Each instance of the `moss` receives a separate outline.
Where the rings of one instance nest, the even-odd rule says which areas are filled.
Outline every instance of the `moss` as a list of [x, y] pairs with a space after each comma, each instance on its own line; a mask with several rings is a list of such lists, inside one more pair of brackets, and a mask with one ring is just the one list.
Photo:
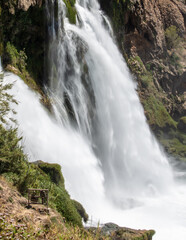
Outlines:
[[159, 136], [160, 141], [164, 147], [167, 152], [172, 155], [175, 159], [179, 160], [186, 161], [186, 134], [183, 133], [178, 130], [172, 130], [167, 133], [161, 132], [160, 131], [158, 138]]
[[64, 186], [64, 180], [63, 176], [61, 172], [61, 166], [58, 164], [53, 164], [45, 163], [41, 161], [38, 162], [38, 167], [44, 171], [47, 175], [49, 175], [52, 182], [59, 186]]
[[74, 4], [75, 6], [75, 0], [63, 0], [66, 5], [67, 9], [67, 16], [69, 20], [70, 23], [72, 24], [76, 24], [76, 14], [77, 14]]
[[148, 120], [150, 125], [154, 128], [154, 127], [163, 128], [176, 128], [176, 123], [171, 117], [164, 106], [163, 103], [158, 100], [157, 99], [155, 96], [152, 95], [145, 99], [143, 103], [146, 114]]

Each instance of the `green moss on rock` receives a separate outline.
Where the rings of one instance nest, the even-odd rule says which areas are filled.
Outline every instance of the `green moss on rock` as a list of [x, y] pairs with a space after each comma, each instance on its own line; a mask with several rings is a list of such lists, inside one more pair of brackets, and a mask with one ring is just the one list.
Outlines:
[[76, 15], [77, 13], [75, 7], [75, 0], [63, 0], [67, 8], [67, 16], [69, 20], [70, 23], [72, 24], [76, 24]]
[[172, 128], [176, 129], [176, 123], [171, 117], [164, 106], [163, 103], [156, 99], [156, 97], [151, 95], [146, 99], [144, 101], [144, 107], [146, 114], [147, 118], [149, 122], [152, 127], [167, 128]]
[[63, 176], [61, 172], [61, 166], [58, 164], [53, 164], [47, 163], [40, 161], [38, 161], [37, 164], [39, 168], [43, 171], [49, 176], [50, 176], [51, 181], [57, 185], [60, 186], [64, 186], [64, 180]]

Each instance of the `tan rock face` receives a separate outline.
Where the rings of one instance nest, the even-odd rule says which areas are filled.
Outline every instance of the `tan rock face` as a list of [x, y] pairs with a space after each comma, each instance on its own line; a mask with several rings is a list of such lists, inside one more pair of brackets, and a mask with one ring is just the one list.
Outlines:
[[184, 18], [186, 11], [186, 6], [182, 3], [175, 0], [159, 0], [157, 5], [160, 11], [162, 19], [162, 23], [164, 24], [164, 28], [166, 28], [170, 26], [170, 25], [174, 25], [179, 29], [181, 33], [184, 33], [185, 29]]
[[27, 11], [30, 6], [33, 6], [38, 5], [40, 8], [42, 4], [42, 0], [18, 0], [18, 8], [20, 9], [24, 9], [22, 10]]
[[[139, 56], [145, 65], [150, 63], [152, 73], [154, 78], [154, 82], [170, 96], [173, 94], [176, 97], [181, 96], [185, 96], [186, 92], [186, 64], [185, 60], [186, 52], [186, 5], [184, 1], [172, 0], [131, 0], [132, 4], [131, 10], [127, 11], [124, 23], [126, 30], [123, 41], [125, 50], [129, 58], [131, 57]], [[178, 45], [174, 45], [173, 49], [168, 48], [166, 40], [166, 29], [171, 26], [176, 26], [176, 30], [181, 40]], [[173, 102], [169, 110], [174, 117], [177, 111], [176, 115], [181, 116], [185, 115], [185, 110], [186, 110], [184, 101], [180, 102]], [[169, 101], [172, 102], [171, 96]]]
[[135, 31], [128, 30], [126, 38], [126, 48], [128, 49], [133, 47], [133, 45], [137, 46], [139, 56], [140, 54], [144, 60], [148, 60], [152, 56], [152, 52], [156, 55], [161, 56], [164, 54], [166, 45], [165, 40], [165, 29], [171, 25], [175, 25], [179, 29], [179, 33], [183, 35], [185, 31], [185, 24], [184, 19], [186, 16], [186, 7], [183, 3], [176, 0], [141, 0], [143, 1], [137, 0], [132, 0], [133, 4], [131, 11], [129, 12], [126, 24], [132, 25], [132, 29], [135, 29]]

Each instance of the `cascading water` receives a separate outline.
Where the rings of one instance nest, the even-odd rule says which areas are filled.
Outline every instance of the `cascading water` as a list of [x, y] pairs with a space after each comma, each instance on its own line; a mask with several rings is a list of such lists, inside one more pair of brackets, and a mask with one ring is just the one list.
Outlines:
[[[50, 64], [50, 89], [55, 99], [57, 98], [57, 105], [59, 109], [62, 109], [67, 98], [69, 105], [80, 131], [92, 144], [94, 151], [100, 162], [100, 166], [104, 176], [104, 186], [107, 195], [115, 201], [124, 198], [138, 196], [145, 193], [145, 191], [154, 193], [157, 189], [164, 191], [169, 186], [172, 179], [171, 171], [165, 157], [160, 150], [158, 145], [152, 136], [146, 122], [142, 108], [135, 90], [135, 84], [132, 80], [126, 65], [110, 35], [103, 25], [105, 21], [96, 1], [77, 1], [76, 6], [78, 17], [78, 25], [70, 25], [68, 21], [64, 16], [65, 8], [64, 2], [58, 1], [58, 23], [64, 24], [55, 27], [53, 10], [49, 16], [50, 22], [51, 41], [49, 54]], [[64, 119], [64, 111], [62, 111], [61, 119]]]
[[[24, 137], [23, 143], [25, 150], [29, 155], [31, 161], [40, 159], [61, 164], [66, 181], [67, 188], [72, 196], [83, 204], [90, 215], [102, 221], [110, 221], [130, 227], [143, 228], [153, 228], [158, 231], [154, 239], [165, 240], [183, 240], [186, 235], [186, 231], [183, 224], [186, 219], [184, 215], [184, 201], [186, 200], [184, 187], [175, 185], [171, 168], [164, 154], [149, 129], [135, 89], [136, 86], [129, 73], [127, 67], [112, 38], [112, 30], [108, 20], [100, 10], [99, 5], [96, 0], [77, 0], [75, 5], [77, 13], [77, 25], [71, 25], [66, 17], [66, 8], [62, 0], [57, 1], [48, 1], [47, 10], [50, 40], [49, 51], [49, 85], [48, 92], [52, 100], [54, 113], [53, 118], [44, 109], [39, 102], [39, 97], [25, 86], [15, 75], [9, 74], [4, 75], [7, 81], [17, 80], [13, 89], [19, 102], [17, 109], [17, 116], [20, 132]], [[59, 5], [55, 10], [55, 4]]]

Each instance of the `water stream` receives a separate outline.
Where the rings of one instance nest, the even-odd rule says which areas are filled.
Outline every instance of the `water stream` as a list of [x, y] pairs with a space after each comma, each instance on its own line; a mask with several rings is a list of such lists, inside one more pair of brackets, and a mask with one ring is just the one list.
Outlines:
[[9, 73], [5, 73], [5, 80], [11, 82], [17, 80], [12, 90], [19, 102], [17, 109], [17, 118], [19, 125], [19, 133], [24, 136], [23, 141], [24, 150], [28, 154], [30, 161], [40, 160], [61, 164], [63, 173], [66, 180], [66, 186], [71, 196], [81, 202], [89, 214], [94, 220], [102, 223], [111, 221], [126, 227], [137, 228], [151, 228], [157, 230], [154, 240], [185, 240], [186, 234], [185, 224], [186, 220], [186, 190], [184, 182], [177, 184], [174, 178], [174, 173], [165, 154], [152, 134], [146, 122], [145, 116], [136, 91], [136, 84], [133, 80], [123, 59], [114, 41], [111, 27], [107, 18], [100, 9], [97, 0], [77, 0], [75, 5], [77, 12], [77, 25], [71, 25], [65, 15], [66, 10], [63, 1], [58, 0], [58, 11], [55, 17], [55, 2], [47, 5], [47, 10], [50, 40], [48, 69], [49, 83], [47, 90], [53, 105], [53, 115], [49, 114], [39, 102], [39, 96], [33, 92], [16, 76]]

